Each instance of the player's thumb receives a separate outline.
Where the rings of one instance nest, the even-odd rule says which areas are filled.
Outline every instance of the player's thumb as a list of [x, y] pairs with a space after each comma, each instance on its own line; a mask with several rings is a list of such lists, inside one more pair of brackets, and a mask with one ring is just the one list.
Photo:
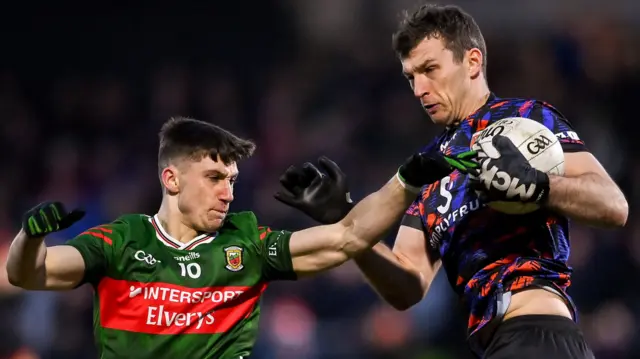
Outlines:
[[492, 143], [494, 147], [497, 151], [501, 153], [504, 151], [511, 151], [515, 150], [517, 153], [518, 151], [516, 147], [513, 143], [508, 137], [500, 135], [497, 135], [492, 138]]
[[282, 192], [277, 192], [274, 194], [274, 198], [280, 202], [286, 205], [292, 207], [297, 208], [301, 205], [297, 198], [294, 197]]
[[321, 156], [318, 160], [320, 165], [326, 172], [328, 176], [332, 179], [337, 182], [345, 182], [346, 176], [337, 164], [326, 156]]
[[70, 212], [62, 219], [61, 224], [60, 222], [61, 227], [69, 227], [84, 217], [86, 213], [84, 210], [80, 209], [74, 209], [74, 210]]

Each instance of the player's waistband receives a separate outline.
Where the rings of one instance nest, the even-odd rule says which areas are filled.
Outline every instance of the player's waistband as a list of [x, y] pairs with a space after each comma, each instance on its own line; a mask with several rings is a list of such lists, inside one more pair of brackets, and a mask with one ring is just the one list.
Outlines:
[[[497, 293], [492, 293], [493, 301], [486, 304], [493, 307], [491, 311], [493, 315], [489, 320], [475, 328], [469, 328], [470, 333], [468, 338], [471, 349], [475, 354], [481, 357], [494, 335], [498, 327], [500, 327], [513, 320], [503, 321], [504, 316], [510, 304], [511, 297], [513, 294], [532, 289], [542, 289], [549, 290], [563, 298], [572, 314], [573, 320], [563, 317], [557, 317], [562, 319], [562, 322], [570, 322], [575, 324], [577, 320], [577, 310], [572, 300], [561, 286], [551, 280], [545, 279], [534, 279], [526, 285], [518, 284], [519, 278], [513, 278], [505, 283]], [[531, 317], [540, 317], [533, 314]], [[516, 290], [511, 288], [516, 286]]]
[[556, 331], [574, 331], [578, 328], [576, 322], [566, 317], [557, 315], [523, 315], [503, 321], [500, 326], [500, 331], [509, 330], [517, 330], [521, 328], [534, 326], [550, 328], [554, 329]]

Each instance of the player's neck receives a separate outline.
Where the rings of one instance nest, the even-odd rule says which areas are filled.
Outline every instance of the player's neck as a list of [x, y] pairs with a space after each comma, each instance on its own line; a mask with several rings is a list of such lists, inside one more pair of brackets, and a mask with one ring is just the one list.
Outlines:
[[465, 98], [466, 100], [464, 104], [460, 109], [460, 117], [459, 121], [455, 122], [452, 126], [456, 126], [462, 121], [463, 121], [470, 116], [480, 109], [487, 101], [491, 93], [486, 83], [483, 79], [482, 82], [473, 87]]
[[187, 243], [194, 239], [199, 233], [192, 228], [184, 224], [181, 213], [170, 205], [167, 200], [163, 200], [160, 208], [157, 213], [157, 218], [164, 230], [168, 235], [182, 243]]
[[486, 82], [482, 79], [478, 79], [479, 83], [473, 87], [468, 97], [469, 100], [464, 109], [464, 118], [466, 118], [474, 113], [483, 106], [484, 106], [488, 99], [490, 95], [490, 91]]

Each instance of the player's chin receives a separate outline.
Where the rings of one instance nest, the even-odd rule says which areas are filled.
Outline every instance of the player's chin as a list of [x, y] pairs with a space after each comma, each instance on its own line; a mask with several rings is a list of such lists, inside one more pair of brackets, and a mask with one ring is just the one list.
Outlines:
[[209, 232], [214, 232], [218, 230], [222, 225], [226, 217], [226, 213], [214, 211], [209, 212], [204, 221], [203, 229]]
[[449, 116], [442, 111], [442, 114], [441, 112], [437, 112], [433, 114], [428, 114], [433, 123], [437, 125], [448, 125], [449, 123]]

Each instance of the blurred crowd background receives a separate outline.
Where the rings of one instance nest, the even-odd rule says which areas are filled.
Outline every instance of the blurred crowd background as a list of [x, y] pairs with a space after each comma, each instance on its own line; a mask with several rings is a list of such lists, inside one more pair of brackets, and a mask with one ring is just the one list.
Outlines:
[[[45, 1], [15, 3], [0, 15], [0, 130], [0, 267], [24, 211], [46, 198], [84, 207], [89, 213], [81, 223], [48, 239], [48, 244], [60, 243], [86, 229], [130, 212], [156, 213], [161, 194], [156, 174], [157, 130], [168, 117], [181, 114], [212, 122], [258, 142], [257, 156], [243, 163], [232, 210], [252, 209], [264, 225], [294, 230], [314, 223], [273, 199], [279, 176], [290, 164], [299, 164], [325, 154], [337, 161], [348, 174], [355, 198], [360, 198], [382, 185], [394, 172], [401, 161], [438, 133], [407, 86], [389, 42], [401, 9], [417, 4], [408, 0], [285, 0], [244, 2], [130, 2], [123, 7], [104, 2], [55, 6]], [[640, 68], [640, 2], [620, 0], [518, 0], [451, 1], [472, 13], [483, 29], [488, 46], [488, 77], [491, 89], [500, 96], [536, 97], [555, 104], [573, 123], [577, 131], [623, 189], [630, 201], [631, 215], [626, 229], [607, 232], [573, 225], [571, 264], [575, 271], [570, 291], [581, 311], [580, 324], [600, 359], [640, 358], [640, 292], [635, 282], [640, 270], [640, 223], [634, 210], [639, 200], [640, 158], [636, 154]], [[406, 312], [397, 312], [381, 302], [351, 263], [315, 279], [273, 284], [264, 299], [261, 334], [252, 359], [297, 359], [380, 358], [429, 359], [470, 358], [464, 339], [465, 321], [441, 272], [425, 300]], [[0, 358], [95, 359], [92, 332], [92, 290], [88, 287], [64, 293], [24, 292], [9, 286], [4, 270], [0, 270]]]

